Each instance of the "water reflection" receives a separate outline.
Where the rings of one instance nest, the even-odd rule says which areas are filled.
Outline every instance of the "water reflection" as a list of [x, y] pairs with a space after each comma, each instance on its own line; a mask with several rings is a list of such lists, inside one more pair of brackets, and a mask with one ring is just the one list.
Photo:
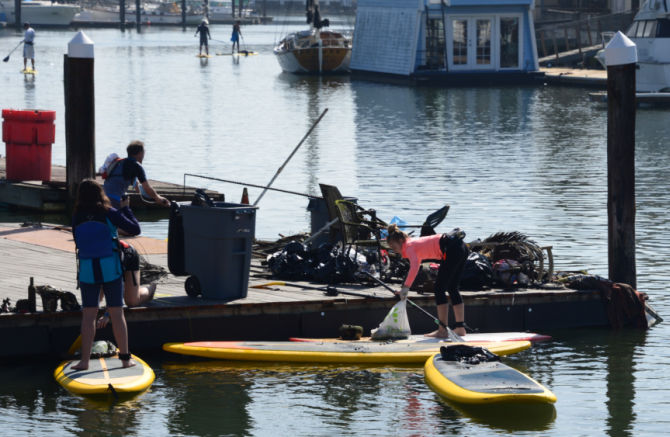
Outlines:
[[169, 402], [170, 408], [168, 428], [171, 435], [249, 435], [251, 427], [251, 421], [247, 410], [251, 399], [248, 392], [254, 385], [252, 379], [246, 377], [244, 369], [226, 362], [215, 361], [174, 363], [174, 362], [163, 364], [162, 381], [166, 386], [165, 395]]

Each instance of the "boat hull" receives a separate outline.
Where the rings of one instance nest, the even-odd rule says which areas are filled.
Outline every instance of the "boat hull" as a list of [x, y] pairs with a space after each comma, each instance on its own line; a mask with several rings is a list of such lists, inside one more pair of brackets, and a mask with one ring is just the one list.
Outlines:
[[[77, 13], [82, 9], [78, 6], [72, 5], [61, 5], [57, 4], [51, 5], [29, 6], [23, 5], [21, 9], [21, 21], [28, 22], [33, 26], [68, 26]], [[15, 8], [4, 2], [4, 8], [2, 9], [5, 13], [8, 24], [15, 23]]]
[[328, 73], [345, 73], [349, 71], [349, 67], [351, 56], [351, 49], [338, 47], [324, 47], [322, 50], [322, 61], [321, 68], [319, 68], [319, 48], [296, 49], [291, 51], [275, 50], [275, 54], [281, 67], [284, 72], [301, 74]]

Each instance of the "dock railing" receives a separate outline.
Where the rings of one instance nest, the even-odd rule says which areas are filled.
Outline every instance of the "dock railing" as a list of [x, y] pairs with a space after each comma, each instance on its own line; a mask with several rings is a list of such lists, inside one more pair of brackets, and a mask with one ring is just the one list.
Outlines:
[[542, 58], [548, 58], [553, 56], [558, 60], [561, 53], [570, 52], [576, 50], [580, 56], [585, 51], [593, 50], [602, 46], [601, 34], [608, 31], [613, 32], [621, 31], [625, 32], [632, 22], [637, 10], [620, 13], [596, 16], [588, 19], [539, 28], [535, 30], [538, 50], [542, 51]]

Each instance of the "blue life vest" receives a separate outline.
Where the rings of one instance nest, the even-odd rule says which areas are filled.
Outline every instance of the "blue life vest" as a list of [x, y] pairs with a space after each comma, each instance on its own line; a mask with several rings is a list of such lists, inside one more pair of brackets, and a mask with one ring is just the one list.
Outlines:
[[110, 198], [120, 201], [122, 196], [124, 196], [128, 187], [135, 185], [136, 178], [128, 180], [124, 179], [123, 174], [123, 170], [125, 162], [130, 160], [131, 161], [137, 162], [134, 158], [128, 157], [114, 162], [109, 166], [113, 166], [110, 172], [108, 169], [103, 188], [106, 195]]
[[117, 229], [109, 220], [103, 212], [95, 214], [78, 214], [73, 225], [73, 232], [77, 250], [78, 266], [78, 278], [80, 282], [92, 284], [110, 282], [120, 277], [123, 273], [118, 244], [118, 236]]

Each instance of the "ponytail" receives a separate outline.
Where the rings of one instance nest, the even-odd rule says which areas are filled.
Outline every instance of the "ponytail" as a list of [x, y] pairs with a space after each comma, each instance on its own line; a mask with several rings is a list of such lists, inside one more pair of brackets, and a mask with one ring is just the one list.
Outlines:
[[396, 242], [402, 244], [408, 239], [408, 235], [404, 232], [400, 230], [397, 224], [390, 224], [387, 228], [388, 233], [387, 242]]

